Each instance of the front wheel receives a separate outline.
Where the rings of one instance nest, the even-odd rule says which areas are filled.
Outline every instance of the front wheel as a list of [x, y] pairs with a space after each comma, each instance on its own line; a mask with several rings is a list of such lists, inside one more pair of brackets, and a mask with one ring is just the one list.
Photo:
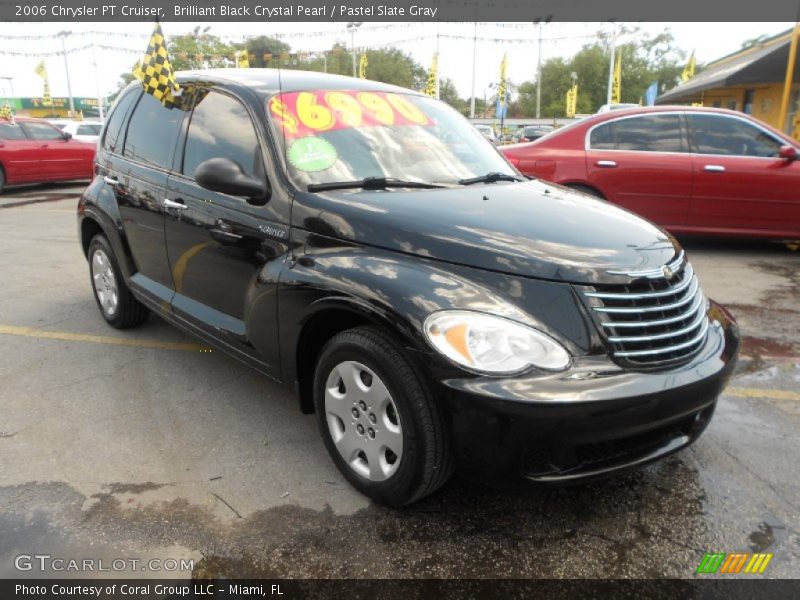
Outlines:
[[119, 329], [131, 328], [142, 324], [148, 318], [148, 310], [132, 295], [125, 281], [112, 248], [107, 239], [102, 235], [98, 234], [91, 241], [88, 253], [91, 283], [98, 307], [106, 321], [112, 326]]
[[329, 453], [341, 472], [355, 488], [375, 501], [394, 506], [406, 505], [433, 492], [444, 484], [452, 473], [453, 465], [448, 436], [440, 413], [428, 388], [396, 343], [382, 333], [370, 328], [357, 328], [337, 334], [324, 347], [317, 364], [314, 377], [314, 399], [319, 428]]

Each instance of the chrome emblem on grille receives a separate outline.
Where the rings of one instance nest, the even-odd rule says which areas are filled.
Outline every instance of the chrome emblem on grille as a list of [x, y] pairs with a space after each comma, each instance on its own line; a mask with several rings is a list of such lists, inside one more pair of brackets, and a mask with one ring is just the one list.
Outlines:
[[663, 276], [666, 280], [670, 280], [674, 277], [675, 273], [673, 271], [668, 265], [664, 265], [663, 267], [662, 265], [661, 271]]

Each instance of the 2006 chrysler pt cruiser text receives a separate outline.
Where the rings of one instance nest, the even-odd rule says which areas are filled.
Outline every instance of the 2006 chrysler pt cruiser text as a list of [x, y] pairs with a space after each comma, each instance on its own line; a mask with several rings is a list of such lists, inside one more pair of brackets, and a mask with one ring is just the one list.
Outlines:
[[372, 499], [395, 506], [410, 503], [438, 489], [457, 468], [470, 477], [499, 482], [565, 482], [601, 476], [661, 458], [692, 443], [703, 432], [735, 363], [739, 342], [738, 328], [728, 311], [706, 298], [680, 244], [659, 228], [617, 207], [558, 186], [523, 178], [466, 120], [444, 104], [412, 91], [364, 80], [306, 72], [228, 69], [178, 73], [182, 94], [165, 107], [134, 82], [117, 99], [99, 142], [95, 177], [78, 204], [79, 230], [97, 305], [109, 325], [123, 329], [141, 324], [151, 311], [297, 391], [301, 410], [314, 414], [331, 458], [351, 484]]

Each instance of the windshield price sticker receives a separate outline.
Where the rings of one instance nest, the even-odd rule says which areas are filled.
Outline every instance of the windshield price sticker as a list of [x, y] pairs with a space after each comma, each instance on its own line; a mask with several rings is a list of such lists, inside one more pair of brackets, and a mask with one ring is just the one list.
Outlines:
[[305, 137], [323, 132], [349, 128], [384, 126], [431, 125], [432, 121], [412, 100], [400, 94], [377, 92], [332, 91], [308, 91], [278, 94], [268, 101], [269, 111], [283, 129], [285, 138], [296, 138]]

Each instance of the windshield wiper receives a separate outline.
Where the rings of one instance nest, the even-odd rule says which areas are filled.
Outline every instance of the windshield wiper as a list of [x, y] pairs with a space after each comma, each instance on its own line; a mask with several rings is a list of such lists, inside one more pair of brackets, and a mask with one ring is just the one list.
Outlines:
[[380, 177], [369, 177], [359, 180], [330, 182], [310, 184], [306, 187], [309, 192], [355, 188], [361, 188], [367, 190], [381, 190], [391, 187], [418, 188], [427, 189], [445, 187], [441, 185], [417, 181], [406, 181], [394, 178]]
[[462, 185], [470, 185], [478, 183], [494, 183], [498, 181], [523, 181], [523, 179], [509, 174], [498, 172], [491, 172], [484, 175], [459, 180], [458, 183]]

